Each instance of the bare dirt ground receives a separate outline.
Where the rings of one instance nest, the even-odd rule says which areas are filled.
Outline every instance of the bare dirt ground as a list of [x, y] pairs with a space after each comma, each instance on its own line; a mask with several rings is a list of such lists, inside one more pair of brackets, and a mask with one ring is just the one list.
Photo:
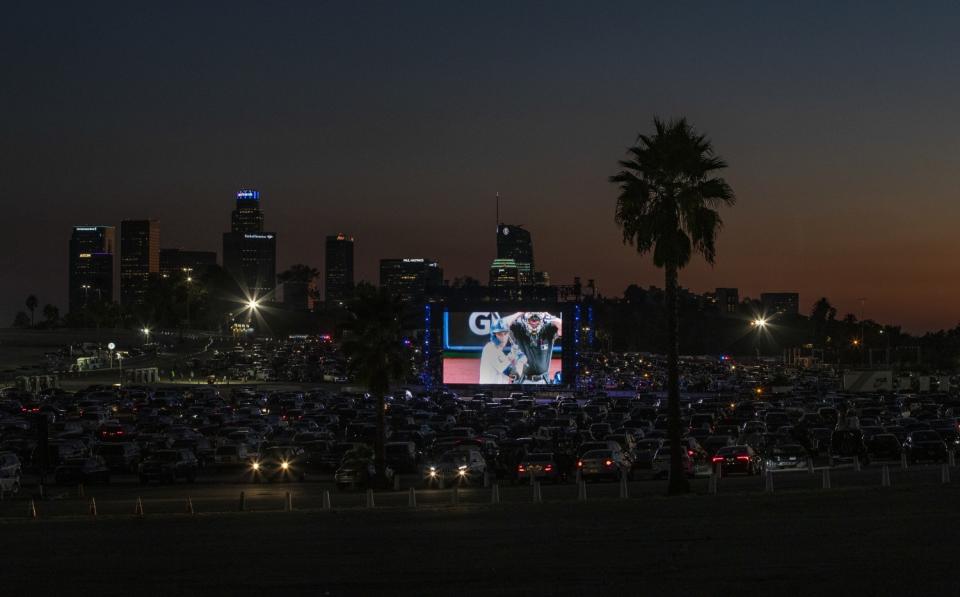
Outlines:
[[423, 508], [393, 508], [206, 515], [169, 515], [3, 521], [0, 526], [4, 594], [85, 595], [691, 595], [889, 595], [958, 593], [956, 535], [960, 527], [960, 487], [929, 487], [843, 490], [765, 495], [699, 496], [557, 503]]

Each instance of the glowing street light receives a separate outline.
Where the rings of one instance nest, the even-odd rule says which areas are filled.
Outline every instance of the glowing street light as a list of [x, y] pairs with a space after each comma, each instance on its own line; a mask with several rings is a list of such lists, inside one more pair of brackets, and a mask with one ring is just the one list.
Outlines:
[[767, 324], [767, 319], [758, 317], [753, 320], [752, 319], [751, 325], [758, 328], [765, 328]]
[[252, 311], [254, 311], [258, 309], [260, 305], [260, 301], [257, 299], [252, 298], [247, 301], [247, 307]]

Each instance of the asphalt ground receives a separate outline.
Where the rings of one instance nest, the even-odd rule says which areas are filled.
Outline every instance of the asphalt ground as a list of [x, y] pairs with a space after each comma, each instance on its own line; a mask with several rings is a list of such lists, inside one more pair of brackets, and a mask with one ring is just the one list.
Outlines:
[[921, 483], [896, 486], [800, 490], [772, 494], [735, 492], [669, 498], [653, 495], [638, 499], [546, 500], [543, 504], [523, 503], [421, 507], [336, 508], [332, 511], [252, 512], [221, 514], [158, 514], [148, 509], [146, 516], [117, 515], [0, 519], [0, 552], [3, 564], [2, 594], [83, 595], [692, 595], [872, 595], [957, 594], [955, 535], [960, 528], [960, 484]]

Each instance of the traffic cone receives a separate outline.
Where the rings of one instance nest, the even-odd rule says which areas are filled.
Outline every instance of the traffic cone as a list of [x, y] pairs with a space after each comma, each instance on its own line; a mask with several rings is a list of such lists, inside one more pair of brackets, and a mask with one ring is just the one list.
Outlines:
[[98, 516], [97, 515], [97, 506], [95, 500], [92, 496], [90, 501], [89, 508], [89, 514], [94, 517]]
[[410, 487], [408, 494], [408, 507], [413, 508], [417, 508], [416, 493], [414, 487]]
[[891, 485], [890, 474], [890, 470], [888, 465], [883, 465], [882, 469], [881, 482], [881, 487], [890, 487]]
[[141, 518], [144, 516], [144, 511], [141, 497], [138, 496], [135, 507], [135, 515]]
[[331, 500], [331, 496], [329, 490], [324, 490], [323, 494], [322, 505], [322, 510], [332, 510]]
[[185, 512], [190, 515], [194, 515], [194, 508], [191, 497], [187, 497], [186, 499]]
[[501, 502], [499, 488], [499, 484], [495, 482], [492, 486], [491, 495], [491, 504], [500, 504]]
[[535, 481], [533, 488], [533, 503], [542, 503], [541, 483]]

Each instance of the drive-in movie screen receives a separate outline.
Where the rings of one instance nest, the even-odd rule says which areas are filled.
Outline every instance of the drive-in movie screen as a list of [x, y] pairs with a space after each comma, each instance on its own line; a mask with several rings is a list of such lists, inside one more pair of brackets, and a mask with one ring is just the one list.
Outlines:
[[559, 310], [551, 311], [508, 311], [501, 312], [479, 311], [449, 311], [444, 313], [443, 330], [443, 384], [495, 385], [522, 384], [560, 384], [562, 380], [562, 315]]

